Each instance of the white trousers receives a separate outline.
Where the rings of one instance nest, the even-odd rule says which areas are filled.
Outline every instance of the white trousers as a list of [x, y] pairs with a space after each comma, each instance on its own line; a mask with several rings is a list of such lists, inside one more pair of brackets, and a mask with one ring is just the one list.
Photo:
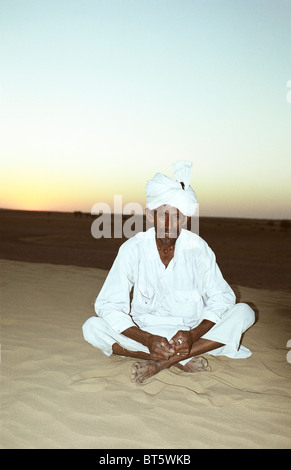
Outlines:
[[[255, 316], [253, 310], [246, 304], [242, 303], [238, 303], [231, 308], [218, 323], [213, 326], [202, 338], [221, 343], [224, 345], [207, 353], [214, 356], [221, 355], [227, 356], [231, 358], [244, 358], [248, 357], [252, 354], [250, 350], [240, 344], [242, 334], [255, 322]], [[112, 355], [112, 347], [114, 343], [118, 343], [123, 348], [130, 351], [141, 351], [149, 354], [148, 348], [142, 344], [123, 335], [114, 331], [103, 318], [95, 316], [88, 319], [82, 327], [85, 340], [100, 350], [107, 356]], [[142, 328], [147, 332], [165, 337], [169, 340], [173, 337], [178, 330], [190, 330], [185, 326], [175, 326], [155, 325]], [[192, 358], [188, 359], [179, 362], [183, 365]]]

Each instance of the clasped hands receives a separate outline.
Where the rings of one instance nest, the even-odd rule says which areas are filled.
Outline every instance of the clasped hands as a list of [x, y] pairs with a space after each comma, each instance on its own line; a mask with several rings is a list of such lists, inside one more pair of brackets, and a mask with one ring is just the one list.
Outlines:
[[164, 337], [156, 335], [151, 335], [148, 341], [148, 348], [154, 360], [167, 360], [174, 356], [181, 356], [181, 358], [189, 356], [193, 344], [195, 340], [195, 336], [193, 334], [193, 330], [189, 331], [179, 330], [169, 341]]

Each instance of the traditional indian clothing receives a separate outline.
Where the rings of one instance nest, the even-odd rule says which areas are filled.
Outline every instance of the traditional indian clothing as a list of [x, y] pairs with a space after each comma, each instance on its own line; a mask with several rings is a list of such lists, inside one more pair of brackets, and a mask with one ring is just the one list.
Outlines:
[[[236, 304], [235, 294], [223, 277], [213, 252], [206, 242], [199, 236], [183, 228], [175, 244], [174, 256], [166, 268], [161, 259], [157, 248], [154, 227], [144, 232], [140, 232], [121, 246], [113, 265], [95, 302], [95, 316], [87, 320], [83, 327], [83, 333], [86, 340], [109, 357], [112, 353], [112, 344], [117, 343], [127, 350], [149, 352], [147, 347], [121, 333], [134, 325], [150, 333], [171, 339], [178, 330], [189, 330], [194, 328], [206, 319], [216, 324], [202, 337], [225, 345], [208, 353], [212, 355], [223, 355], [233, 358], [245, 358], [251, 355], [250, 350], [240, 344], [242, 334], [254, 323], [254, 312], [247, 304], [241, 303]], [[178, 182], [158, 173], [146, 186], [147, 207], [153, 209], [167, 203], [177, 208], [186, 215], [194, 215], [197, 202], [196, 196], [189, 184], [191, 167], [187, 162], [179, 162], [175, 169]], [[130, 301], [130, 293], [133, 287], [132, 303]], [[190, 359], [180, 361], [183, 365]]]
[[190, 185], [192, 162], [186, 161], [178, 161], [173, 164], [174, 170], [174, 174], [175, 180], [161, 173], [156, 173], [152, 180], [149, 180], [146, 185], [146, 191], [147, 206], [151, 211], [162, 205], [167, 204], [179, 209], [185, 216], [193, 216], [197, 208], [197, 200], [195, 192]]

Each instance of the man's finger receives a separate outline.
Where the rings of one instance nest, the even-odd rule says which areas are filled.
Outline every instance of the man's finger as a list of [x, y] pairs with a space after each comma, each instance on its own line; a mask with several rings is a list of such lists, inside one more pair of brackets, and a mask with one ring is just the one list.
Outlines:
[[158, 360], [166, 360], [170, 359], [173, 355], [171, 352], [171, 354], [167, 352], [161, 351], [160, 350], [160, 354], [157, 354], [153, 355], [153, 359]]
[[161, 349], [166, 352], [169, 353], [169, 352], [174, 353], [174, 349], [172, 347], [168, 342], [168, 344], [163, 342], [161, 344]]

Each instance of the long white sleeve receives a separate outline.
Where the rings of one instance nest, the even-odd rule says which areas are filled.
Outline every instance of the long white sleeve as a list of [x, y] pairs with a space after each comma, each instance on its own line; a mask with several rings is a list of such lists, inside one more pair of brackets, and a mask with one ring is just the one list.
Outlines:
[[98, 316], [103, 318], [110, 326], [114, 330], [118, 333], [120, 333], [130, 327], [135, 325], [129, 314], [130, 310], [130, 292], [132, 285], [130, 268], [127, 257], [124, 252], [123, 246], [122, 245], [100, 292], [95, 302], [95, 311]]
[[208, 245], [205, 242], [204, 252], [201, 258], [200, 273], [203, 277], [202, 285], [203, 293], [203, 298], [205, 305], [203, 312], [203, 318], [212, 321], [216, 323], [220, 321], [225, 313], [235, 304], [236, 299], [233, 291], [223, 277], [221, 272], [217, 264], [215, 255]]

